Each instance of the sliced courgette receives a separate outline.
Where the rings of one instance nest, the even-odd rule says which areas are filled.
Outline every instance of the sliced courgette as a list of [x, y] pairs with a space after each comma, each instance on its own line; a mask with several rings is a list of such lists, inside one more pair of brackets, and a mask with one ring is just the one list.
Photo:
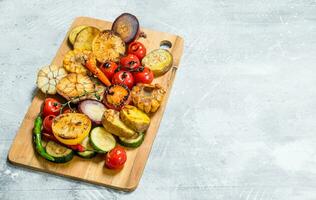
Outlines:
[[111, 150], [115, 147], [116, 143], [116, 141], [113, 135], [105, 130], [103, 127], [96, 127], [91, 131], [90, 136], [90, 140], [93, 147], [97, 152], [101, 153], [105, 153]]
[[123, 146], [134, 148], [139, 147], [142, 143], [144, 139], [145, 136], [144, 133], [139, 133], [137, 137], [135, 138], [130, 138], [118, 137], [118, 142]]
[[94, 157], [97, 153], [94, 150], [91, 144], [90, 145], [90, 141], [89, 137], [86, 137], [81, 143], [81, 144], [85, 149], [85, 151], [81, 152], [77, 152], [78, 156], [82, 157], [83, 158], [90, 158]]
[[155, 76], [160, 76], [164, 74], [169, 71], [172, 66], [173, 62], [173, 57], [171, 53], [167, 50], [163, 49], [156, 49], [147, 54], [142, 60], [142, 65], [145, 66], [146, 66], [151, 69]]
[[53, 161], [59, 163], [64, 163], [69, 161], [73, 158], [74, 152], [73, 150], [59, 144], [53, 141], [49, 141], [46, 146], [45, 148], [47, 153], [56, 159]]
[[69, 38], [68, 38], [71, 44], [73, 45], [77, 36], [80, 31], [87, 27], [88, 26], [82, 25], [80, 26], [78, 26], [72, 29], [69, 35]]

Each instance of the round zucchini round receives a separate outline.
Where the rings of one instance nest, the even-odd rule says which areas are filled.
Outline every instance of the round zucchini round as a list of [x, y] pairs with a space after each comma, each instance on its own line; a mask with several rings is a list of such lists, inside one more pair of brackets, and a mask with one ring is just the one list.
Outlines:
[[74, 152], [73, 150], [59, 144], [53, 141], [49, 141], [46, 146], [45, 148], [47, 153], [53, 157], [55, 158], [54, 162], [59, 163], [64, 163], [69, 161], [73, 158], [74, 154]]

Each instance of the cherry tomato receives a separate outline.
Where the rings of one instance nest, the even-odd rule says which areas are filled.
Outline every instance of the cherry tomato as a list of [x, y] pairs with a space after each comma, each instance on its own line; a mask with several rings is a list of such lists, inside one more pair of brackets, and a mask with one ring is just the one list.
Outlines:
[[49, 115], [45, 117], [43, 123], [43, 131], [49, 134], [52, 134], [52, 125], [53, 121], [56, 116], [54, 115]]
[[100, 69], [106, 76], [109, 80], [111, 80], [118, 67], [118, 65], [114, 62], [109, 61], [104, 63], [100, 66]]
[[44, 102], [43, 109], [43, 116], [45, 117], [49, 115], [51, 115], [58, 116], [56, 115], [60, 114], [61, 104], [60, 102], [53, 98], [46, 98]]
[[128, 55], [121, 58], [120, 63], [123, 68], [129, 70], [135, 70], [140, 67], [140, 61], [137, 56], [136, 56], [132, 54], [128, 54]]
[[113, 169], [119, 169], [123, 167], [126, 161], [127, 157], [125, 150], [122, 147], [118, 146], [108, 152], [105, 159], [105, 163], [108, 168]]
[[142, 43], [138, 42], [135, 41], [130, 44], [129, 43], [128, 49], [128, 53], [137, 56], [139, 60], [143, 60], [142, 59], [146, 54], [146, 49], [144, 45]]
[[77, 145], [68, 145], [66, 146], [76, 151], [80, 152], [84, 152], [85, 151], [85, 147], [84, 146], [80, 144], [75, 144]]
[[152, 71], [147, 67], [142, 67], [140, 68], [139, 68], [138, 72], [134, 72], [133, 74], [135, 83], [142, 83], [149, 84], [153, 81], [154, 77], [154, 75]]
[[112, 79], [112, 83], [115, 84], [122, 84], [126, 85], [129, 89], [133, 89], [132, 88], [134, 84], [134, 79], [132, 73], [124, 70], [122, 70], [120, 71], [115, 73]]

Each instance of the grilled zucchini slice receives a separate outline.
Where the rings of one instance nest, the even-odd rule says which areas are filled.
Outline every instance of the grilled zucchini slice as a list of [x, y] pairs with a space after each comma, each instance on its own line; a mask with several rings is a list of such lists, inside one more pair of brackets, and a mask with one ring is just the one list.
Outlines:
[[149, 67], [153, 72], [155, 76], [160, 76], [164, 74], [169, 71], [172, 66], [173, 62], [173, 57], [171, 53], [167, 50], [163, 49], [157, 49], [152, 51], [148, 54], [142, 59], [142, 65], [145, 66]]
[[98, 29], [94, 27], [89, 26], [81, 30], [76, 37], [74, 44], [74, 49], [87, 50], [91, 51], [92, 47], [92, 42], [96, 36], [100, 33], [99, 29]]
[[73, 158], [74, 152], [73, 150], [59, 144], [53, 141], [49, 141], [46, 146], [45, 148], [47, 153], [53, 157], [55, 158], [54, 162], [60, 163], [64, 163], [69, 161]]
[[139, 133], [137, 137], [135, 138], [130, 138], [118, 137], [118, 143], [121, 144], [121, 145], [126, 147], [135, 148], [139, 147], [142, 143], [145, 137], [145, 134], [143, 133]]
[[92, 145], [94, 149], [100, 153], [105, 153], [113, 149], [116, 145], [116, 141], [112, 134], [108, 132], [102, 127], [96, 127], [91, 131], [90, 136], [90, 140]]
[[80, 26], [78, 26], [72, 29], [70, 33], [68, 38], [70, 43], [73, 45], [74, 45], [75, 40], [77, 36], [80, 31], [87, 27], [88, 26], [82, 25]]
[[85, 151], [81, 152], [77, 152], [78, 156], [82, 157], [83, 158], [90, 158], [94, 157], [97, 153], [94, 150], [94, 149], [90, 143], [90, 139], [87, 135], [87, 137], [85, 137], [83, 141], [82, 140], [81, 144], [85, 149]]

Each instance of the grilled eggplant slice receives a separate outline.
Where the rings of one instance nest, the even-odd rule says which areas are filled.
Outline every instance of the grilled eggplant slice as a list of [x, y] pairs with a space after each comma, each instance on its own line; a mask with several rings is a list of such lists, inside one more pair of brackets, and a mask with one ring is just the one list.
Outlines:
[[118, 62], [121, 56], [122, 57], [123, 56], [126, 50], [126, 48], [125, 44], [121, 38], [116, 34], [113, 32], [109, 30], [105, 30], [99, 34], [94, 38], [92, 46], [92, 50], [96, 58], [99, 62], [104, 63], [108, 61]]
[[152, 51], [148, 54], [142, 59], [142, 65], [147, 67], [151, 69], [156, 77], [156, 76], [160, 76], [164, 74], [169, 71], [172, 66], [173, 62], [173, 57], [171, 53], [167, 50], [163, 49], [157, 49]]
[[115, 20], [112, 26], [112, 31], [120, 35], [124, 42], [129, 43], [135, 40], [136, 39], [139, 32], [139, 22], [137, 18], [133, 15], [129, 13], [124, 13], [115, 19]]
[[82, 25], [80, 26], [78, 26], [72, 29], [70, 33], [68, 38], [70, 43], [73, 45], [74, 45], [75, 40], [77, 36], [80, 31], [87, 27], [88, 26]]
[[129, 105], [125, 105], [120, 112], [120, 117], [123, 122], [129, 127], [133, 129], [134, 131], [139, 132], [145, 132], [148, 128], [150, 124], [150, 120], [149, 116], [142, 111], [133, 106]]
[[112, 109], [108, 109], [103, 113], [102, 123], [106, 131], [110, 132], [111, 133], [120, 137], [131, 138], [138, 134], [133, 130], [131, 129], [122, 122], [119, 116], [119, 112]]
[[76, 37], [74, 44], [74, 49], [87, 50], [91, 51], [92, 49], [92, 42], [96, 36], [100, 33], [99, 29], [98, 29], [94, 27], [89, 26], [80, 31]]

